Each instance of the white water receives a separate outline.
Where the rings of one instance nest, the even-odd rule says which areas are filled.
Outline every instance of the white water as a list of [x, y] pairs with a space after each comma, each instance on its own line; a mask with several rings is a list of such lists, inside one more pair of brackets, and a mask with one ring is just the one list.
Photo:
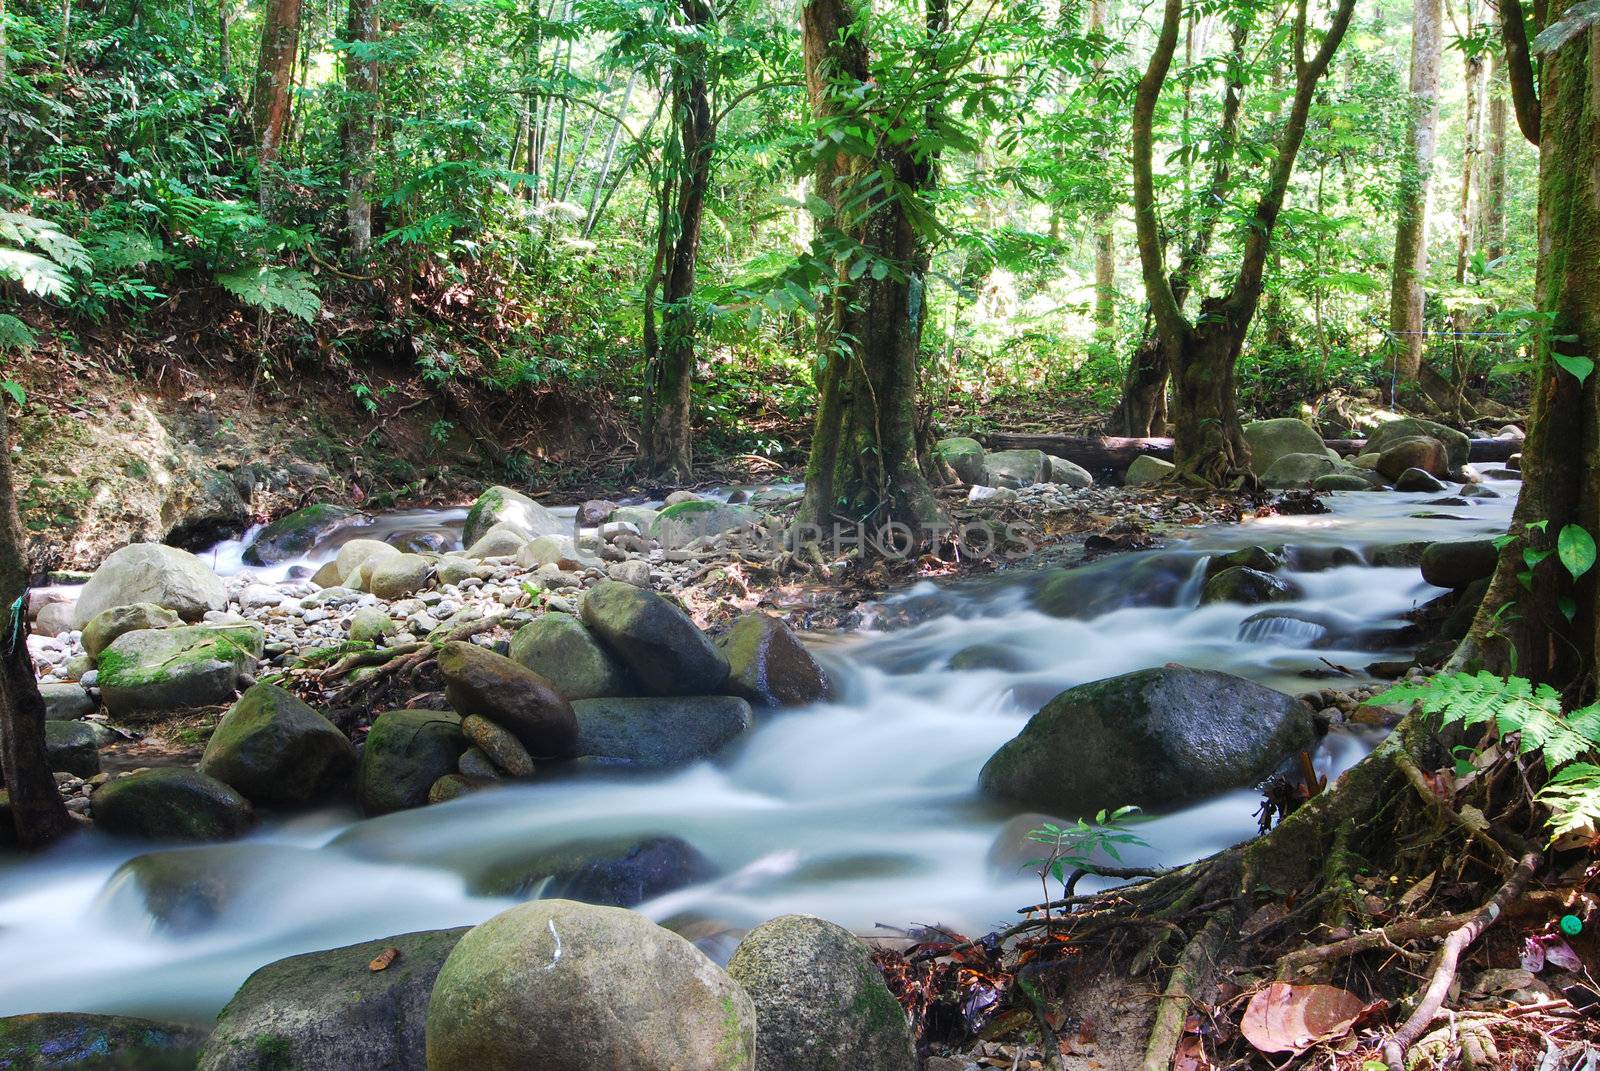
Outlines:
[[[820, 637], [814, 647], [843, 686], [838, 702], [760, 719], [755, 731], [717, 759], [671, 775], [622, 779], [588, 775], [491, 790], [440, 806], [360, 822], [350, 811], [328, 810], [272, 820], [242, 843], [177, 850], [186, 862], [231, 888], [211, 923], [181, 934], [157, 930], [136, 893], [111, 875], [150, 846], [93, 833], [41, 857], [0, 866], [0, 1014], [56, 1010], [112, 1011], [204, 1019], [222, 1005], [252, 969], [282, 956], [406, 931], [479, 922], [509, 903], [468, 894], [472, 877], [507, 855], [597, 835], [670, 833], [688, 840], [718, 864], [723, 876], [639, 907], [656, 919], [703, 919], [738, 928], [791, 910], [815, 913], [855, 928], [943, 923], [977, 935], [1005, 922], [1040, 893], [1037, 877], [989, 860], [990, 845], [1015, 812], [980, 799], [974, 789], [981, 764], [1049, 697], [1073, 684], [1169, 662], [1228, 670], [1295, 692], [1316, 686], [1297, 674], [1330, 662], [1358, 668], [1387, 654], [1306, 647], [1320, 632], [1302, 625], [1248, 626], [1251, 641], [1237, 639], [1250, 606], [1194, 606], [1193, 584], [1176, 608], [1123, 608], [1088, 622], [1048, 618], [1028, 604], [1029, 573], [1016, 570], [943, 589], [925, 583], [890, 600], [885, 618], [915, 607], [922, 623], [901, 630]], [[1251, 543], [1356, 546], [1404, 540], [1471, 538], [1504, 530], [1517, 485], [1495, 484], [1506, 496], [1461, 507], [1423, 507], [1428, 496], [1366, 493], [1332, 496], [1332, 515], [1276, 518], [1192, 533], [1187, 547], [1207, 552]], [[1342, 626], [1394, 627], [1399, 615], [1439, 593], [1411, 569], [1344, 568], [1292, 574], [1305, 598], [1272, 609], [1304, 610]], [[1174, 863], [1198, 857], [1252, 835], [1257, 795], [1245, 789], [1143, 824], [1151, 848], [1130, 852], [1129, 861]], [[1372, 742], [1338, 732], [1326, 740], [1317, 764], [1335, 775], [1360, 758]], [[950, 670], [950, 656], [977, 643], [1003, 648], [1006, 667]], [[382, 532], [459, 526], [458, 512], [382, 519]], [[218, 568], [237, 570], [242, 541], [217, 549]], [[1453, 514], [1458, 520], [1412, 518], [1418, 509]], [[312, 565], [333, 553], [321, 546], [309, 557]], [[1104, 567], [1112, 584], [1123, 564]]]

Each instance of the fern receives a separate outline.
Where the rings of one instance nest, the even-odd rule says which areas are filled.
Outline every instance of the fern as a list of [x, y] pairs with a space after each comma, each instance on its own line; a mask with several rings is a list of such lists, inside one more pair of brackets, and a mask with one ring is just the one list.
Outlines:
[[7, 314], [0, 314], [0, 354], [11, 352], [25, 354], [32, 350], [36, 340], [32, 330], [21, 320], [15, 316]]
[[1591, 837], [1600, 826], [1600, 767], [1591, 763], [1573, 763], [1555, 773], [1536, 799], [1552, 811], [1549, 823], [1552, 842], [1570, 834]]
[[219, 284], [246, 304], [271, 311], [283, 311], [310, 323], [322, 305], [312, 276], [298, 269], [267, 265], [217, 274], [216, 279]]
[[166, 255], [159, 240], [142, 231], [134, 230], [118, 230], [95, 236], [92, 240], [92, 255], [97, 266], [101, 271], [113, 272], [141, 268], [166, 259]]
[[[91, 269], [91, 261], [84, 247], [49, 221], [21, 213], [0, 210], [0, 277], [18, 282], [25, 291], [40, 297], [63, 298], [70, 295], [72, 287], [70, 273], [77, 271], [87, 274]], [[30, 246], [41, 252], [31, 252], [23, 246]]]

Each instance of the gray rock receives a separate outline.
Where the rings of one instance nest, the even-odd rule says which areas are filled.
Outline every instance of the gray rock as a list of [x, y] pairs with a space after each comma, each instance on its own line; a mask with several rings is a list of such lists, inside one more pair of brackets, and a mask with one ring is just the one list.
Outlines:
[[745, 992], [689, 942], [628, 910], [543, 899], [512, 908], [470, 931], [450, 953], [434, 987], [426, 1029], [427, 1067], [479, 1071], [595, 1071], [626, 1068], [630, 1071], [753, 1071], [755, 1063], [755, 1014]]
[[644, 770], [676, 768], [709, 757], [748, 729], [753, 721], [750, 704], [735, 696], [657, 698], [606, 698], [576, 701], [573, 705], [579, 728], [577, 752], [607, 766]]
[[1064, 487], [1081, 488], [1092, 486], [1094, 482], [1092, 474], [1072, 461], [1052, 455], [1046, 455], [1048, 466], [1047, 481]]
[[356, 538], [348, 541], [341, 545], [334, 560], [335, 570], [339, 579], [335, 583], [341, 583], [349, 579], [354, 572], [363, 564], [377, 558], [385, 558], [397, 556], [401, 553], [397, 548], [383, 541], [369, 538]]
[[571, 527], [534, 500], [508, 487], [498, 485], [489, 487], [476, 499], [467, 516], [463, 531], [463, 544], [470, 547], [495, 525], [505, 525], [520, 531], [527, 540], [543, 535], [564, 534]]
[[519, 664], [545, 678], [568, 700], [574, 700], [634, 694], [634, 687], [624, 667], [589, 631], [577, 618], [565, 613], [549, 612], [519, 630], [510, 643], [510, 657]]
[[727, 659], [682, 610], [654, 592], [608, 579], [586, 592], [579, 611], [583, 623], [630, 671], [633, 678], [648, 691], [660, 695], [705, 695], [720, 692], [730, 672]]
[[449, 712], [426, 710], [394, 710], [380, 715], [374, 722], [363, 746], [357, 770], [357, 800], [364, 814], [374, 816], [426, 805], [431, 787], [440, 779], [456, 772], [458, 758], [466, 747], [459, 716]]
[[[136, 1069], [140, 1071], [184, 1071], [191, 1069], [207, 1031], [191, 1026], [132, 1017], [73, 1012], [0, 1016], [0, 1067], [20, 1071], [96, 1071], [100, 1069]], [[107, 1053], [116, 1053], [116, 1063], [106, 1063]]]
[[48, 720], [45, 724], [45, 756], [48, 767], [52, 772], [66, 772], [81, 778], [89, 778], [100, 772], [101, 768], [97, 736], [92, 727], [80, 721], [68, 720]]
[[610, 519], [613, 512], [620, 507], [618, 503], [607, 500], [587, 500], [578, 507], [576, 518], [579, 525], [588, 528], [598, 527]]
[[351, 617], [349, 623], [349, 637], [353, 642], [377, 643], [396, 632], [397, 626], [384, 609], [375, 606], [358, 609]]
[[1433, 438], [1443, 444], [1447, 453], [1449, 469], [1454, 470], [1466, 465], [1470, 459], [1470, 438], [1461, 432], [1438, 423], [1417, 418], [1403, 418], [1382, 424], [1371, 433], [1364, 452], [1382, 454], [1393, 442], [1407, 437], [1422, 436]]
[[606, 571], [609, 579], [627, 583], [638, 588], [650, 588], [652, 584], [652, 575], [649, 565], [641, 560], [634, 559], [615, 563], [608, 567]]
[[1131, 487], [1148, 485], [1160, 482], [1176, 471], [1176, 465], [1150, 455], [1141, 455], [1130, 464], [1124, 476], [1124, 484]]
[[686, 841], [674, 836], [663, 835], [643, 837], [624, 837], [579, 841], [539, 850], [522, 858], [500, 859], [471, 882], [476, 895], [524, 898], [563, 899], [617, 907], [630, 907], [714, 877], [718, 871], [712, 862]]
[[661, 511], [646, 507], [638, 506], [622, 506], [614, 510], [608, 519], [613, 522], [633, 524], [640, 532], [649, 532]]
[[253, 674], [264, 649], [264, 634], [256, 625], [191, 625], [177, 628], [128, 632], [117, 638], [99, 657], [97, 683], [107, 710], [121, 718], [232, 702], [244, 674]]
[[481, 752], [497, 771], [507, 776], [521, 778], [531, 777], [535, 771], [534, 759], [512, 733], [490, 721], [477, 715], [467, 715], [461, 720], [464, 737], [474, 746], [474, 750]]
[[809, 915], [785, 915], [758, 926], [744, 938], [728, 963], [728, 973], [750, 997], [756, 1011], [759, 1071], [917, 1071], [918, 1064], [908, 1019], [885, 982], [867, 947], [843, 927]]
[[1312, 483], [1313, 490], [1331, 492], [1356, 492], [1376, 490], [1379, 486], [1365, 477], [1348, 472], [1333, 472], [1317, 477]]
[[1445, 486], [1440, 480], [1421, 468], [1409, 468], [1402, 472], [1395, 481], [1394, 486], [1396, 491], [1407, 492], [1422, 492], [1431, 493], [1444, 490]]
[[1259, 475], [1263, 487], [1274, 489], [1286, 489], [1306, 487], [1318, 478], [1334, 473], [1337, 469], [1337, 463], [1327, 456], [1326, 452], [1320, 450], [1316, 453], [1291, 453], [1281, 455]]
[[802, 706], [826, 700], [831, 695], [831, 686], [826, 673], [796, 636], [782, 621], [764, 614], [750, 614], [740, 618], [718, 642], [731, 667], [726, 689], [754, 705], [776, 707]]
[[436, 781], [428, 790], [426, 804], [444, 803], [471, 793], [476, 787], [470, 780], [459, 774], [447, 774]]
[[1424, 580], [1435, 586], [1456, 589], [1468, 587], [1475, 582], [1492, 576], [1498, 563], [1499, 551], [1491, 539], [1431, 543], [1422, 553], [1419, 563]]
[[33, 621], [32, 634], [44, 636], [57, 636], [70, 631], [77, 626], [77, 614], [75, 604], [70, 601], [53, 601], [38, 609]]
[[398, 554], [393, 556], [370, 559], [361, 566], [367, 572], [365, 590], [384, 599], [395, 599], [407, 597], [424, 588], [434, 573], [433, 561], [419, 554]]
[[279, 563], [304, 555], [324, 539], [340, 529], [364, 523], [367, 519], [357, 511], [336, 505], [319, 503], [302, 508], [278, 519], [263, 529], [243, 554], [245, 564], [260, 566]]
[[78, 720], [94, 711], [95, 702], [82, 685], [70, 682], [40, 684], [40, 691], [45, 703], [45, 716], [47, 720], [67, 721]]
[[517, 563], [526, 569], [536, 569], [542, 566], [553, 565], [564, 571], [573, 571], [599, 565], [599, 560], [592, 555], [579, 549], [572, 537], [564, 535], [538, 537], [525, 543], [516, 553]]
[[323, 798], [345, 787], [356, 764], [356, 752], [344, 734], [318, 712], [275, 684], [258, 683], [249, 688], [222, 718], [210, 738], [198, 769], [230, 786], [257, 806], [292, 807]]
[[1285, 579], [1260, 570], [1242, 566], [1222, 570], [1205, 583], [1201, 598], [1202, 605], [1223, 602], [1250, 605], [1266, 602], [1287, 601], [1299, 597], [1300, 592], [1296, 585]]
[[92, 796], [93, 814], [97, 827], [108, 833], [137, 836], [155, 840], [211, 841], [240, 836], [254, 824], [254, 814], [248, 802], [230, 787], [198, 771], [179, 767], [166, 767], [141, 771], [107, 782]]
[[521, 528], [510, 524], [495, 524], [463, 551], [467, 559], [479, 560], [489, 558], [514, 556], [528, 541]]
[[502, 773], [488, 757], [478, 747], [470, 747], [458, 758], [457, 771], [471, 783], [477, 785], [499, 781], [503, 779]]
[[697, 539], [714, 536], [759, 523], [763, 515], [748, 506], [727, 504], [713, 501], [691, 500], [666, 506], [654, 520], [649, 530], [650, 535], [669, 549], [683, 547]]
[[138, 603], [151, 603], [175, 612], [186, 621], [197, 621], [208, 611], [226, 610], [227, 600], [223, 582], [199, 559], [183, 550], [154, 543], [140, 543], [121, 548], [107, 557], [82, 590], [76, 605], [76, 623], [81, 626], [106, 609]]
[[1121, 608], [1135, 606], [1173, 606], [1188, 584], [1201, 557], [1191, 553], [1153, 553], [1135, 557], [1122, 556], [1068, 569], [1048, 569], [1033, 596], [1033, 603], [1044, 612], [1053, 616], [1088, 620]]
[[1281, 457], [1291, 454], [1306, 454], [1327, 457], [1328, 451], [1319, 432], [1304, 421], [1295, 418], [1285, 417], [1250, 422], [1243, 425], [1242, 431], [1251, 453], [1250, 468], [1262, 478]]
[[1044, 481], [1050, 473], [1050, 466], [1045, 454], [1032, 448], [991, 452], [984, 456], [984, 478], [982, 482], [990, 486], [1016, 488], [1024, 487]]
[[1449, 470], [1448, 457], [1445, 446], [1435, 438], [1424, 436], [1410, 436], [1391, 440], [1379, 455], [1375, 470], [1386, 478], [1397, 482], [1403, 473], [1410, 469], [1419, 469], [1435, 477], [1444, 476]]
[[961, 481], [967, 484], [983, 483], [984, 477], [984, 467], [985, 451], [978, 441], [968, 437], [956, 436], [940, 440], [933, 446], [933, 453], [946, 462]]
[[510, 731], [535, 758], [564, 758], [573, 754], [578, 730], [571, 705], [547, 679], [504, 656], [467, 642], [455, 641], [443, 645], [436, 660], [452, 707], [462, 715], [477, 714]]

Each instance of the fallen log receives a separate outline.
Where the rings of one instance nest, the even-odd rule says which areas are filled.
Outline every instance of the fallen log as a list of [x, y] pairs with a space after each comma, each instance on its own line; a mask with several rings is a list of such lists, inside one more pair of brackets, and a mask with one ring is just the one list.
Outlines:
[[[1146, 455], [1170, 462], [1173, 458], [1173, 439], [1163, 437], [1136, 438], [1033, 433], [1008, 433], [1000, 432], [981, 437], [988, 450], [1036, 449], [1072, 462], [1086, 469], [1098, 478], [1118, 476], [1139, 456]], [[1508, 438], [1472, 438], [1470, 442], [1469, 461], [1473, 463], [1503, 463], [1522, 449], [1522, 440]], [[1366, 445], [1366, 439], [1323, 439], [1324, 445], [1344, 458], [1361, 454]]]

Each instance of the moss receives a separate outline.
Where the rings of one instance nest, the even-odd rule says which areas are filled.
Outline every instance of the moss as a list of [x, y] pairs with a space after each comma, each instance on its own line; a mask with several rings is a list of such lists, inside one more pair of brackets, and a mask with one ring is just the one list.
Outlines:
[[484, 517], [497, 515], [504, 506], [504, 499], [499, 489], [492, 486], [481, 494], [470, 509], [465, 522], [464, 531], [473, 532], [484, 526]]
[[710, 513], [723, 508], [723, 503], [705, 500], [692, 500], [677, 503], [666, 507], [659, 514], [660, 519], [678, 518], [701, 514]]
[[262, 1034], [257, 1036], [253, 1047], [257, 1061], [258, 1071], [294, 1071], [294, 1064], [289, 1040], [277, 1034]]
[[102, 686], [109, 684], [120, 687], [131, 688], [168, 681], [176, 671], [185, 667], [217, 661], [239, 664], [255, 659], [260, 648], [262, 633], [254, 626], [228, 626], [222, 627], [190, 626], [185, 629], [165, 630], [170, 633], [197, 632], [209, 634], [203, 638], [177, 651], [159, 664], [144, 663], [138, 656], [115, 650], [115, 644], [101, 653], [97, 665]]

